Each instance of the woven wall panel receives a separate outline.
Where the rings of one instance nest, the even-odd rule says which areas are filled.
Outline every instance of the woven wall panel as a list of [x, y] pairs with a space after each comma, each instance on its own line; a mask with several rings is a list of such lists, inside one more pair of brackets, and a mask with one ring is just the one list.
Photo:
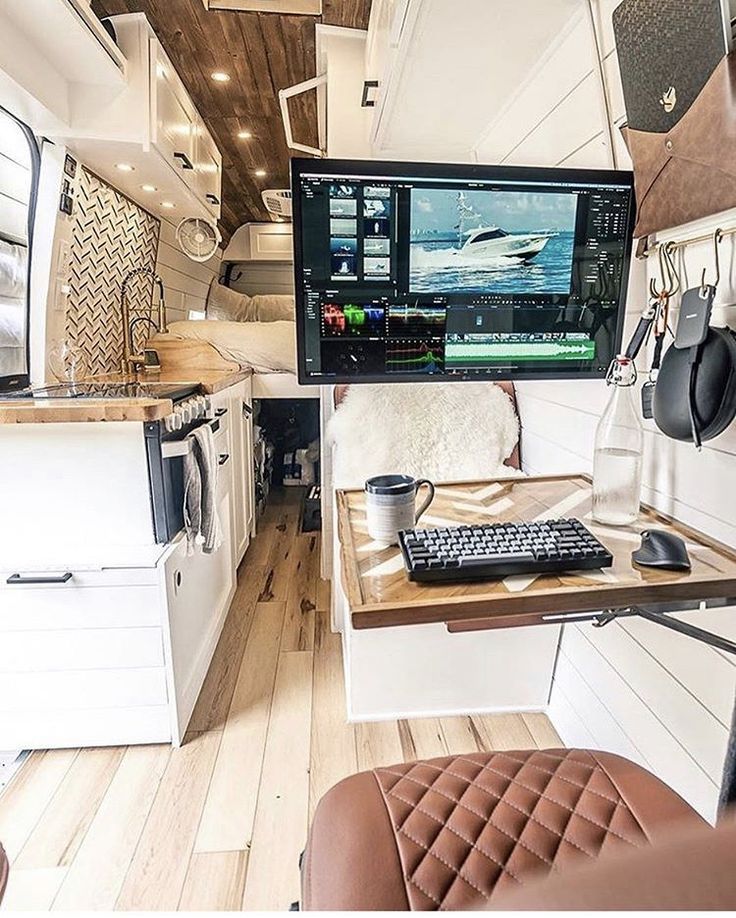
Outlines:
[[[82, 169], [76, 200], [73, 228], [71, 268], [71, 287], [66, 318], [66, 333], [69, 341], [81, 347], [85, 355], [89, 372], [93, 374], [115, 372], [120, 369], [122, 353], [122, 336], [120, 316], [120, 294], [123, 279], [129, 270], [142, 267], [155, 269], [160, 227], [160, 221], [92, 174]], [[151, 307], [153, 287], [150, 277], [134, 279], [128, 288], [131, 314], [147, 313]]]

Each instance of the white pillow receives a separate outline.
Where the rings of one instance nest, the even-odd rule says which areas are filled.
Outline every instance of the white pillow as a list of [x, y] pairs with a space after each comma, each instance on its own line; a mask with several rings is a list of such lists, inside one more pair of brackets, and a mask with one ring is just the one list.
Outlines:
[[246, 295], [233, 290], [221, 284], [217, 276], [212, 279], [209, 290], [206, 307], [206, 314], [208, 319], [227, 320], [244, 322], [256, 320], [255, 309], [251, 304], [251, 298]]
[[12, 244], [0, 239], [0, 296], [4, 299], [24, 299], [26, 295], [27, 275], [27, 249], [23, 246]]
[[334, 483], [341, 488], [362, 487], [366, 479], [375, 475], [399, 473], [428, 478], [436, 482], [467, 481], [519, 475], [517, 471], [503, 464], [513, 451], [519, 437], [519, 423], [510, 398], [503, 390], [491, 383], [351, 385], [345, 398], [330, 421], [327, 430], [328, 442], [334, 444]]
[[251, 322], [269, 322], [295, 319], [295, 301], [293, 296], [270, 294], [259, 294], [252, 297], [229, 288], [219, 283], [219, 279], [215, 276], [210, 285], [206, 308], [207, 318], [228, 321]]
[[169, 324], [169, 333], [174, 336], [205, 341], [213, 345], [222, 356], [245, 367], [252, 367], [255, 372], [263, 373], [282, 372], [296, 373], [296, 361], [295, 323], [287, 321], [263, 322], [244, 322], [205, 320], [201, 321], [180, 321]]

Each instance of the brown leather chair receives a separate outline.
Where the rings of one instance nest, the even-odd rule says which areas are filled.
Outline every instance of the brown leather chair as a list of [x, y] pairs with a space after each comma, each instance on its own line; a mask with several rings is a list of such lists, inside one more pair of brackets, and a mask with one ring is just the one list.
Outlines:
[[1, 843], [0, 845], [0, 904], [2, 902], [7, 884], [9, 869], [9, 864], [7, 856]]
[[377, 769], [349, 777], [327, 792], [317, 807], [302, 865], [302, 909], [307, 910], [464, 910], [481, 908], [552, 872], [556, 875], [666, 841], [675, 829], [704, 828], [707, 824], [686, 802], [653, 775], [626, 759], [607, 753], [573, 749], [471, 753]]
[[561, 873], [494, 900], [492, 909], [505, 911], [570, 910], [593, 910], [730, 911], [736, 909], [736, 871], [733, 866], [736, 855], [736, 822], [730, 821], [716, 829], [701, 826], [676, 833], [675, 838], [646, 850], [606, 859], [578, 871]]

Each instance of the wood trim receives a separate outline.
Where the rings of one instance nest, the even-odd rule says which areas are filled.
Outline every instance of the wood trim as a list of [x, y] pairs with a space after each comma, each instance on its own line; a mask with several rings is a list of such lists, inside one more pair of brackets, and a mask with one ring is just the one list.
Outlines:
[[[614, 554], [615, 562], [610, 581], [581, 572], [542, 576], [517, 589], [508, 589], [502, 580], [482, 583], [413, 584], [406, 579], [402, 567], [387, 574], [373, 574], [373, 570], [396, 556], [399, 549], [388, 547], [365, 550], [370, 540], [362, 523], [357, 529], [352, 525], [356, 512], [361, 518], [362, 491], [337, 491], [338, 526], [343, 560], [343, 580], [354, 629], [434, 623], [445, 623], [451, 632], [493, 627], [514, 627], [543, 623], [543, 615], [602, 611], [610, 608], [736, 597], [736, 551], [645, 505], [635, 527], [599, 527], [599, 535]], [[472, 523], [476, 520], [472, 495], [496, 483], [499, 487], [489, 501], [517, 501], [496, 518], [509, 520], [535, 517], [539, 507], [554, 510], [557, 504], [576, 497], [575, 486], [590, 491], [591, 479], [586, 475], [560, 475], [518, 479], [502, 479], [441, 485], [442, 501], [434, 512], [443, 518]], [[694, 569], [688, 574], [634, 567], [629, 557], [641, 531], [654, 525], [671, 528], [690, 543]], [[549, 484], [560, 484], [560, 488], [544, 488]], [[590, 500], [586, 492], [579, 504]]]

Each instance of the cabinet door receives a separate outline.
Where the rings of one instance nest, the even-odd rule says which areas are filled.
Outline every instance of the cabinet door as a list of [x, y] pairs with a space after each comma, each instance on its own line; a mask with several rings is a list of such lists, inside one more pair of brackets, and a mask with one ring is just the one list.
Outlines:
[[195, 129], [195, 161], [197, 190], [199, 195], [207, 204], [214, 219], [219, 219], [221, 210], [222, 160], [221, 154], [213, 139], [202, 120], [198, 117]]
[[196, 190], [195, 146], [198, 115], [176, 71], [156, 39], [151, 39], [151, 54], [152, 68], [153, 142], [167, 161], [180, 171], [189, 186]]
[[231, 545], [230, 480], [225, 465], [218, 489], [218, 512], [223, 531], [223, 540], [219, 549], [211, 554], [204, 554], [198, 546], [192, 555], [188, 555], [186, 538], [181, 538], [175, 550], [166, 561], [164, 571], [167, 602], [167, 625], [165, 629], [166, 659], [171, 699], [173, 703], [172, 730], [175, 742], [181, 742], [210, 663], [229, 607], [235, 584]]
[[233, 547], [235, 563], [239, 563], [248, 547], [250, 536], [248, 496], [249, 498], [248, 480], [249, 466], [251, 453], [248, 446], [248, 416], [251, 410], [250, 402], [247, 397], [246, 384], [242, 383], [233, 388], [231, 399], [231, 429], [233, 461], [233, 524], [234, 542]]

